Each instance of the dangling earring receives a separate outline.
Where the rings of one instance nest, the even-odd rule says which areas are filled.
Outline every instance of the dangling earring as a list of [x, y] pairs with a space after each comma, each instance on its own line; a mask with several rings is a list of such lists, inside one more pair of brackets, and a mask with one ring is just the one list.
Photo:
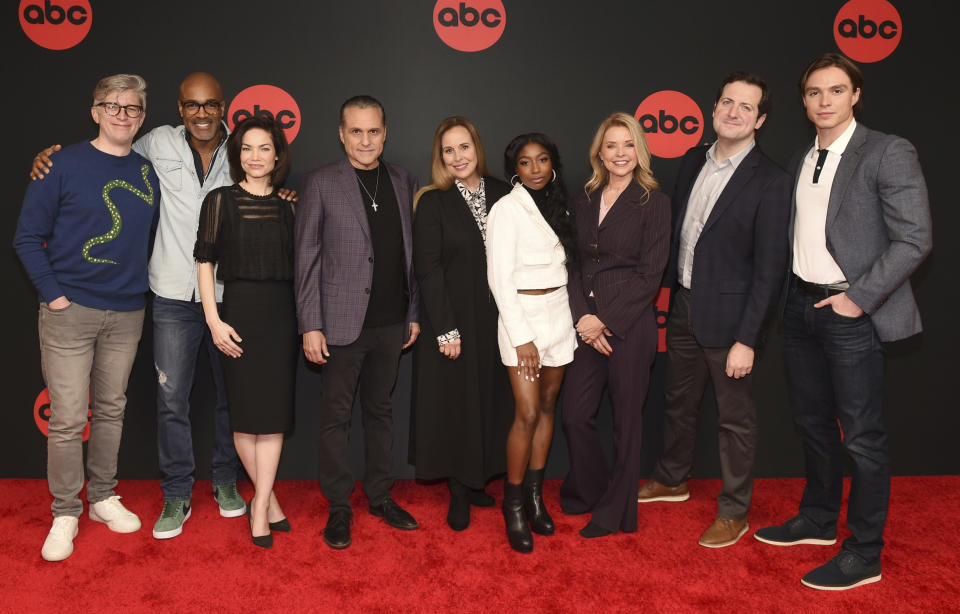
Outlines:
[[[514, 174], [511, 178], [509, 182], [511, 185], [515, 187], [522, 184], [517, 174]], [[519, 180], [515, 183], [514, 181], [515, 179]]]
[[551, 182], [551, 183], [555, 183], [557, 179], [557, 174], [555, 170], [556, 169], [552, 169], [553, 176]]

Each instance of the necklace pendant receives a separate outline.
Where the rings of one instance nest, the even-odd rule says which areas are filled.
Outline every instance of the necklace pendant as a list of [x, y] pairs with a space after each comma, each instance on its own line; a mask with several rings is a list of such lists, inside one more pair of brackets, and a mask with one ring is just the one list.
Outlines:
[[375, 213], [378, 209], [378, 206], [376, 202], [374, 201], [372, 201], [372, 208], [374, 211]]

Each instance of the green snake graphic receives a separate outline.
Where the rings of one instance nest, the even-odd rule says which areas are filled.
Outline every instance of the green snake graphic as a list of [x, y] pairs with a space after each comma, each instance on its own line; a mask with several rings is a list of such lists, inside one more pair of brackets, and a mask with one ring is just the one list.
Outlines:
[[148, 205], [153, 206], [154, 202], [154, 190], [148, 179], [150, 166], [145, 164], [141, 168], [142, 177], [148, 191], [146, 195], [128, 182], [119, 179], [110, 181], [104, 186], [102, 195], [113, 222], [111, 229], [105, 234], [92, 238], [85, 242], [82, 248], [82, 255], [84, 259], [92, 263], [119, 264], [114, 260], [89, 256], [89, 252], [92, 247], [106, 243], [118, 237], [122, 227], [122, 219], [119, 211], [108, 195], [113, 188], [123, 188], [145, 201]]

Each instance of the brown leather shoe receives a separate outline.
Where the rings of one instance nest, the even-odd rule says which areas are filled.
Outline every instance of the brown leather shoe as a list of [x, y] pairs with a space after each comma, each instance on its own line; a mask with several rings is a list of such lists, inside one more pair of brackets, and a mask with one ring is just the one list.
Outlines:
[[698, 543], [702, 546], [710, 548], [719, 548], [735, 544], [749, 529], [748, 521], [746, 517], [740, 520], [734, 520], [721, 517], [717, 517], [711, 525], [701, 536]]
[[664, 485], [650, 478], [639, 490], [638, 495], [638, 502], [642, 503], [663, 501], [664, 502], [679, 502], [687, 500], [690, 496], [687, 484], [684, 482], [674, 487]]

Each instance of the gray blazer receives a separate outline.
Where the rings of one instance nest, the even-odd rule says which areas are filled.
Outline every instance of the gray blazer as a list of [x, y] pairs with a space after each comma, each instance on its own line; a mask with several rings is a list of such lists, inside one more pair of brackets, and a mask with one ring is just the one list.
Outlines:
[[[354, 168], [345, 159], [322, 166], [304, 176], [296, 215], [294, 277], [299, 333], [322, 329], [329, 345], [346, 345], [356, 340], [360, 334], [368, 305], [374, 265], [369, 225]], [[402, 167], [383, 162], [391, 180], [399, 206], [405, 257], [405, 280], [408, 292], [407, 331], [410, 322], [418, 322], [419, 291], [412, 265], [412, 198], [417, 189], [417, 179]]]
[[[893, 341], [914, 335], [922, 330], [920, 316], [912, 291], [909, 277], [923, 261], [932, 248], [932, 226], [926, 186], [915, 148], [905, 139], [875, 131], [858, 124], [837, 168], [828, 205], [826, 223], [826, 247], [850, 283], [846, 295], [870, 316], [880, 341]], [[796, 186], [802, 166], [802, 155], [811, 150], [809, 145], [796, 158], [790, 227], [791, 267], [796, 207]]]

